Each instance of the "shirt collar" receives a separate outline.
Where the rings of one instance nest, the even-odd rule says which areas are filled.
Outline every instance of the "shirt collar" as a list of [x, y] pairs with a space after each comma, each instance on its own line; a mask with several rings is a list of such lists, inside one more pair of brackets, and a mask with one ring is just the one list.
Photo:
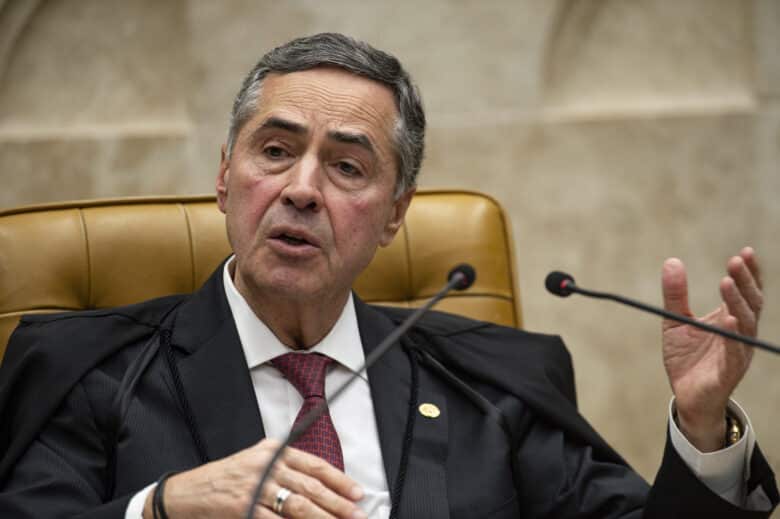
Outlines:
[[[232, 313], [246, 360], [249, 368], [252, 369], [292, 350], [283, 344], [273, 333], [254, 313], [244, 298], [235, 287], [230, 274], [230, 265], [236, 260], [234, 255], [223, 266], [223, 282], [228, 304]], [[353, 372], [357, 372], [365, 361], [365, 355], [363, 351], [352, 293], [350, 292], [349, 297], [337, 321], [325, 337], [318, 343], [308, 350], [308, 352], [318, 352], [333, 359]], [[360, 376], [367, 380], [366, 373]]]

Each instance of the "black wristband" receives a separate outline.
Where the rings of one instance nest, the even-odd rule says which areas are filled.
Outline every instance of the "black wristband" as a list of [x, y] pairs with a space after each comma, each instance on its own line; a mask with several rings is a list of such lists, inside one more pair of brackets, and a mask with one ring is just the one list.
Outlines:
[[154, 519], [169, 519], [164, 506], [163, 494], [165, 485], [169, 477], [178, 473], [180, 471], [170, 471], [163, 474], [157, 481], [153, 496], [152, 506]]

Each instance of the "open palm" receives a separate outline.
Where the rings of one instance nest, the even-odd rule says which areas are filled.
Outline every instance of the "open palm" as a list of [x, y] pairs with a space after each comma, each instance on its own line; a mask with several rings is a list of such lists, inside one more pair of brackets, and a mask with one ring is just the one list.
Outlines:
[[[663, 324], [663, 353], [664, 363], [675, 398], [677, 412], [689, 429], [708, 428], [722, 424], [728, 399], [747, 371], [753, 354], [752, 348], [741, 343], [681, 323], [665, 320]], [[720, 290], [723, 301], [719, 307], [698, 320], [703, 322], [751, 336], [756, 336], [758, 319], [763, 302], [759, 269], [754, 251], [750, 248], [746, 248], [728, 261], [727, 268], [728, 276], [721, 279]], [[693, 317], [688, 304], [688, 294], [685, 268], [681, 261], [673, 258], [665, 261], [662, 279], [665, 309]], [[686, 429], [681, 422], [681, 428], [687, 433]]]

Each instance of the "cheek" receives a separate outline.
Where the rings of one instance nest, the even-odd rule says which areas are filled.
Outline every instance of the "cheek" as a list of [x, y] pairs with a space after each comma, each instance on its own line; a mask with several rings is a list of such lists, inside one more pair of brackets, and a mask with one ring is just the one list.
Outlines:
[[233, 226], [236, 230], [240, 229], [243, 236], [247, 234], [254, 235], [260, 226], [264, 216], [275, 199], [277, 190], [270, 176], [252, 181], [246, 181], [242, 184], [235, 186], [228, 199], [228, 206]]
[[354, 248], [363, 248], [369, 243], [378, 242], [386, 222], [386, 209], [378, 204], [373, 200], [361, 200], [352, 204], [346, 227], [348, 232], [347, 239]]
[[279, 195], [283, 186], [283, 178], [280, 176], [259, 176], [261, 177], [246, 178], [239, 187], [239, 190], [247, 211], [250, 213], [262, 213]]
[[[363, 235], [373, 232], [376, 228], [377, 216], [377, 208], [375, 204], [371, 204], [368, 200], [356, 200], [350, 205], [349, 224], [350, 230], [357, 239], [358, 234]], [[359, 241], [356, 239], [354, 241]]]

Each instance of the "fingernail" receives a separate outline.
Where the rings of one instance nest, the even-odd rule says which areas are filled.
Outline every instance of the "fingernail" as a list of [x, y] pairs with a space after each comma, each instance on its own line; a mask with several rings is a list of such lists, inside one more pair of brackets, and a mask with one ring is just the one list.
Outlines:
[[356, 510], [352, 515], [352, 519], [368, 519], [368, 517], [363, 510]]
[[364, 494], [364, 493], [361, 487], [357, 486], [353, 486], [349, 493], [350, 498], [355, 501], [357, 501], [363, 498]]

